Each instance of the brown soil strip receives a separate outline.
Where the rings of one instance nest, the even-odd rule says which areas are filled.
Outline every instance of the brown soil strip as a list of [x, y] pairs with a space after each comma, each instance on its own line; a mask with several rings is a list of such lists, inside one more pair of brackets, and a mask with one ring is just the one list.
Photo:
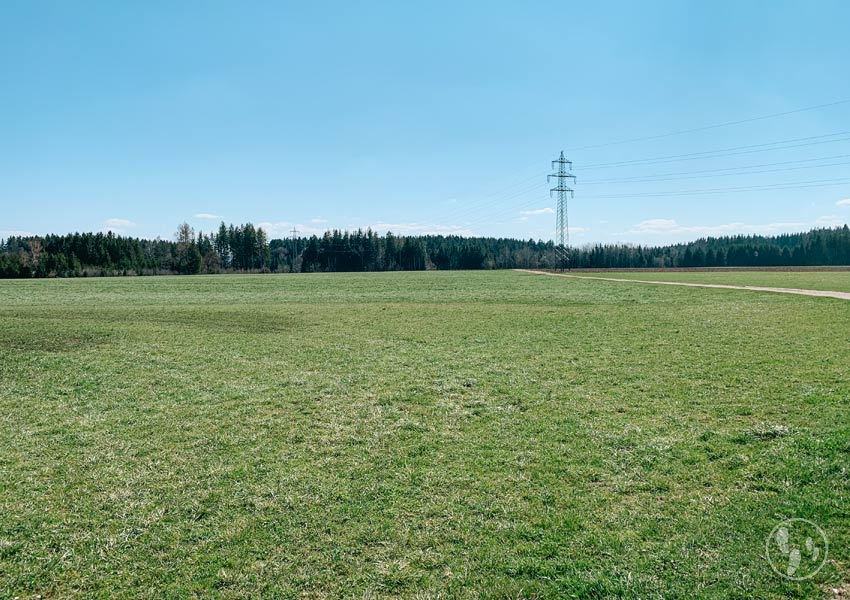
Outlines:
[[526, 269], [515, 269], [516, 271], [542, 275], [546, 275], [575, 278], [618, 282], [663, 285], [740, 290], [792, 294], [821, 297], [828, 297], [846, 300], [850, 300], [850, 292], [829, 291], [786, 288], [751, 286], [741, 286], [722, 284], [694, 283], [686, 282], [657, 281], [619, 278], [586, 276]]
[[[622, 268], [598, 268], [584, 267], [570, 269], [574, 273], [591, 273], [621, 272], [625, 270], [632, 272], [748, 272], [752, 271], [759, 272], [812, 272], [816, 273], [825, 272], [850, 272], [850, 266], [763, 266], [751, 267], [630, 267], [626, 269]], [[542, 271], [553, 271], [550, 269], [538, 269]]]

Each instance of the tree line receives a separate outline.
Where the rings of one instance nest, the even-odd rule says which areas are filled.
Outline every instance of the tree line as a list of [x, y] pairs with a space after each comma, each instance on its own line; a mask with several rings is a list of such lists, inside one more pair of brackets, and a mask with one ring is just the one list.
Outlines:
[[[251, 224], [229, 226], [222, 222], [216, 232], [196, 232], [185, 222], [179, 226], [173, 240], [131, 238], [108, 233], [77, 233], [64, 235], [16, 236], [0, 241], [0, 278], [183, 274], [235, 272], [305, 272], [537, 268], [560, 268], [565, 266], [552, 242], [498, 238], [431, 235], [415, 236], [380, 235], [372, 231], [329, 231], [320, 236], [269, 240], [264, 230]], [[703, 238], [689, 243], [658, 246], [623, 244], [598, 244], [569, 249], [569, 268], [620, 268], [728, 267], [850, 265], [850, 229], [846, 226], [773, 236], [732, 236]]]
[[131, 238], [109, 232], [17, 237], [0, 240], [0, 277], [8, 278], [137, 275], [189, 274], [231, 272], [260, 272], [269, 270], [271, 262], [268, 237], [264, 231], [249, 224], [235, 226], [222, 223], [217, 232], [208, 233], [196, 232], [184, 222], [178, 227], [173, 240]]

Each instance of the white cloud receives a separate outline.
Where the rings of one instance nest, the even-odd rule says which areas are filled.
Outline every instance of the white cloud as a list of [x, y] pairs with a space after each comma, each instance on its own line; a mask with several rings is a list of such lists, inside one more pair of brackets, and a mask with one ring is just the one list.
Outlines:
[[409, 235], [445, 235], [474, 236], [475, 234], [471, 230], [464, 226], [456, 225], [444, 225], [429, 223], [420, 223], [416, 222], [406, 223], [387, 223], [382, 222], [371, 225], [371, 229], [378, 233], [385, 233], [391, 230], [394, 234]]
[[681, 231], [676, 221], [671, 219], [649, 219], [634, 225], [630, 232], [635, 233], [668, 233], [677, 230]]
[[103, 221], [103, 227], [101, 227], [100, 232], [105, 233], [111, 232], [115, 234], [123, 234], [127, 232], [127, 229], [135, 227], [136, 223], [127, 219], [119, 218], [111, 218]]
[[125, 228], [134, 227], [135, 223], [129, 220], [120, 218], [111, 218], [104, 221], [103, 225], [108, 228]]
[[822, 216], [815, 220], [814, 225], [818, 227], [832, 227], [843, 226], [846, 222], [846, 218], [835, 215], [829, 215], [825, 216]]
[[762, 234], [773, 233], [786, 230], [805, 228], [807, 224], [798, 222], [758, 224], [748, 224], [740, 222], [736, 222], [718, 225], [696, 225], [692, 226], [680, 225], [675, 219], [650, 219], [639, 223], [625, 233], [632, 234], [661, 235], [688, 233], [702, 236], [719, 235], [725, 235], [743, 233], [755, 233]]
[[327, 229], [314, 227], [298, 223], [284, 222], [260, 222], [254, 226], [263, 229], [270, 238], [284, 238], [292, 236], [292, 228], [298, 229], [298, 236], [320, 235], [324, 233]]
[[194, 215], [195, 218], [200, 219], [215, 220], [219, 220], [223, 218], [219, 215], [217, 215], [209, 213], [198, 213]]
[[550, 206], [545, 208], [537, 209], [520, 211], [520, 214], [525, 215], [534, 215], [551, 214], [555, 212]]
[[317, 217], [312, 219], [311, 218], [310, 222], [316, 224], [323, 224], [329, 222], [325, 219], [321, 217]]
[[292, 229], [292, 224], [288, 222], [259, 222], [255, 226], [264, 230], [268, 236], [272, 238], [281, 237], [289, 234], [288, 229]]
[[0, 239], [5, 239], [11, 237], [31, 237], [35, 235], [33, 232], [21, 230], [0, 230]]
[[836, 206], [846, 206], [850, 207], [850, 197], [846, 199], [840, 200], [836, 202]]
[[[365, 219], [358, 222], [352, 218], [347, 225], [336, 225], [337, 228], [343, 227], [349, 231], [372, 229], [376, 233], [384, 235], [390, 230], [393, 234], [402, 236], [413, 235], [452, 235], [469, 237], [481, 234], [473, 230], [469, 225], [461, 224], [445, 224], [430, 222], [388, 222], [380, 221], [369, 224]], [[334, 228], [329, 226], [313, 225], [318, 219], [311, 219], [309, 224], [295, 223], [285, 221], [256, 223], [256, 227], [261, 227], [272, 238], [283, 238], [290, 237], [292, 228], [298, 229], [300, 235], [322, 235], [329, 229]], [[590, 230], [583, 227], [570, 227], [570, 235], [582, 236]], [[528, 216], [516, 218], [505, 223], [527, 221]]]

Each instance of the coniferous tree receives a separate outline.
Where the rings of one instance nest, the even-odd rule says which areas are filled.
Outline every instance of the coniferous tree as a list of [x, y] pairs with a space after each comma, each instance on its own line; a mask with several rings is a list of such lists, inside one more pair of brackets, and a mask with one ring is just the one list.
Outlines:
[[[316, 236], [294, 240], [270, 240], [264, 231], [249, 224], [227, 226], [221, 223], [216, 234], [193, 233], [189, 224], [182, 223], [172, 241], [127, 238], [108, 233], [76, 233], [65, 235], [13, 237], [0, 241], [0, 277], [78, 276], [282, 270], [319, 271], [365, 271], [386, 270], [526, 268], [559, 267], [559, 261], [551, 242], [497, 238], [469, 238], [457, 236], [379, 236], [370, 230], [353, 232], [329, 231], [320, 238]], [[818, 229], [805, 233], [774, 236], [733, 236], [701, 239], [691, 243], [656, 247], [616, 244], [597, 244], [571, 249], [571, 267], [578, 268], [706, 267], [850, 265], [850, 228], [845, 226], [831, 229]]]

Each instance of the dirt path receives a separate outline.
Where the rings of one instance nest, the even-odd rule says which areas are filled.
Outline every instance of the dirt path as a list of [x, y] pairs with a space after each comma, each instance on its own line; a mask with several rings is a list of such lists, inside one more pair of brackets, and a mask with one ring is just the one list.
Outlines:
[[541, 275], [610, 281], [619, 282], [693, 287], [729, 289], [781, 293], [821, 297], [828, 297], [846, 300], [850, 300], [850, 292], [829, 291], [786, 288], [751, 286], [742, 286], [723, 284], [693, 283], [686, 282], [658, 281], [619, 278], [587, 276], [523, 269], [514, 269], [516, 271]]

